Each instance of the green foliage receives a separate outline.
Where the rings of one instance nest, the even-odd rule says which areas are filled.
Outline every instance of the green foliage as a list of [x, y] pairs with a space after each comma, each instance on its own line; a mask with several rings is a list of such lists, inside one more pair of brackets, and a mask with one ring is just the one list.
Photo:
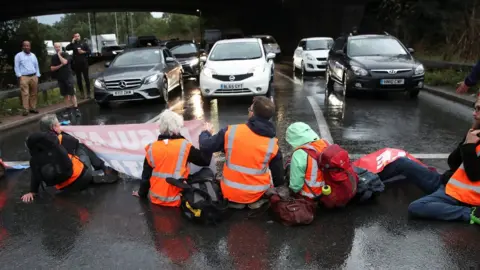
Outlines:
[[[464, 81], [465, 77], [467, 77], [470, 71], [460, 71], [452, 69], [446, 69], [444, 70], [428, 70], [425, 74], [425, 84], [433, 86], [444, 86], [448, 89], [455, 90], [458, 83]], [[468, 91], [472, 93], [477, 93], [477, 87], [473, 87]]]

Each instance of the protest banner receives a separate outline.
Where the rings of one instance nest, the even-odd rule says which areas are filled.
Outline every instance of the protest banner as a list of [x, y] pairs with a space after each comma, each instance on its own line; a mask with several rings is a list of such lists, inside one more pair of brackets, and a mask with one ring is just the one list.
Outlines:
[[428, 167], [413, 156], [404, 150], [391, 148], [384, 148], [374, 152], [366, 155], [353, 162], [354, 166], [362, 168], [374, 173], [378, 173], [382, 171], [387, 165], [402, 157], [406, 157], [422, 165]]
[[[77, 126], [63, 126], [62, 130], [78, 139], [88, 147], [112, 168], [133, 178], [141, 178], [142, 169], [145, 156], [145, 146], [157, 140], [159, 134], [158, 129], [158, 124], [152, 123], [146, 123], [143, 124], [105, 125]], [[199, 145], [198, 140], [199, 135], [203, 127], [203, 121], [196, 120], [185, 121], [181, 134], [196, 147]], [[192, 174], [201, 168], [190, 163]], [[213, 157], [210, 167], [216, 173], [215, 161]]]

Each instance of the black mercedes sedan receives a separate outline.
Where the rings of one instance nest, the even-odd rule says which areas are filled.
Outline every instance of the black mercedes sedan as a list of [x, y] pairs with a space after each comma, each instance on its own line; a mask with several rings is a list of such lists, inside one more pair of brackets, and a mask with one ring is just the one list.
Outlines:
[[170, 50], [177, 60], [182, 66], [184, 71], [184, 78], [196, 78], [198, 81], [201, 70], [205, 60], [201, 58], [204, 53], [204, 50], [198, 49], [196, 45], [192, 41], [184, 40], [172, 40], [164, 43], [164, 46]]
[[424, 84], [424, 79], [425, 71], [424, 66], [413, 57], [414, 50], [411, 48], [406, 48], [399, 40], [392, 36], [386, 34], [384, 35], [367, 35], [343, 36], [337, 39], [331, 49], [328, 56], [326, 76], [326, 84], [328, 93], [333, 91], [334, 82], [340, 84], [345, 95], [355, 92], [366, 91], [389, 92], [407, 92], [411, 98], [417, 97]]

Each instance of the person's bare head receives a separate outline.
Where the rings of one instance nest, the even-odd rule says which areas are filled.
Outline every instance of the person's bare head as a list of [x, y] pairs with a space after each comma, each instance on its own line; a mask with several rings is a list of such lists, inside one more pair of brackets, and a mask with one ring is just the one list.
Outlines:
[[477, 97], [477, 99], [474, 105], [473, 117], [474, 119], [474, 129], [480, 129], [480, 93]]
[[61, 126], [58, 119], [55, 114], [47, 114], [41, 118], [39, 123], [40, 129], [40, 130], [45, 132], [48, 131], [52, 131], [58, 134], [62, 133], [61, 132]]
[[26, 53], [30, 53], [31, 49], [31, 45], [30, 41], [26, 40], [22, 42], [22, 50]]
[[275, 108], [274, 103], [268, 98], [263, 96], [259, 96], [254, 98], [253, 103], [250, 107], [249, 110], [249, 117], [250, 119], [253, 115], [254, 116], [264, 119], [269, 120], [275, 115]]
[[62, 44], [58, 42], [56, 42], [55, 44], [54, 42], [54, 47], [56, 52], [61, 52], [62, 50]]
[[80, 41], [81, 37], [79, 33], [75, 33], [74, 35], [74, 39], [77, 41]]

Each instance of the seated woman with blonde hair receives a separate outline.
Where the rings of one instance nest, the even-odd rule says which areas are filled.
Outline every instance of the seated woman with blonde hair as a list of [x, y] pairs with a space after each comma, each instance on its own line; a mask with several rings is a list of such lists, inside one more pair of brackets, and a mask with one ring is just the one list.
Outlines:
[[164, 206], [175, 207], [180, 207], [180, 197], [181, 189], [168, 183], [165, 179], [170, 178], [180, 179], [189, 177], [190, 171], [188, 163], [194, 164], [198, 166], [209, 166], [212, 158], [212, 154], [203, 153], [195, 147], [181, 135], [181, 130], [184, 126], [184, 121], [182, 116], [168, 109], [161, 113], [158, 122], [160, 134], [158, 140], [146, 146], [146, 154], [142, 176], [142, 181], [138, 191], [134, 191], [132, 195], [142, 198], [149, 198], [152, 203]]

